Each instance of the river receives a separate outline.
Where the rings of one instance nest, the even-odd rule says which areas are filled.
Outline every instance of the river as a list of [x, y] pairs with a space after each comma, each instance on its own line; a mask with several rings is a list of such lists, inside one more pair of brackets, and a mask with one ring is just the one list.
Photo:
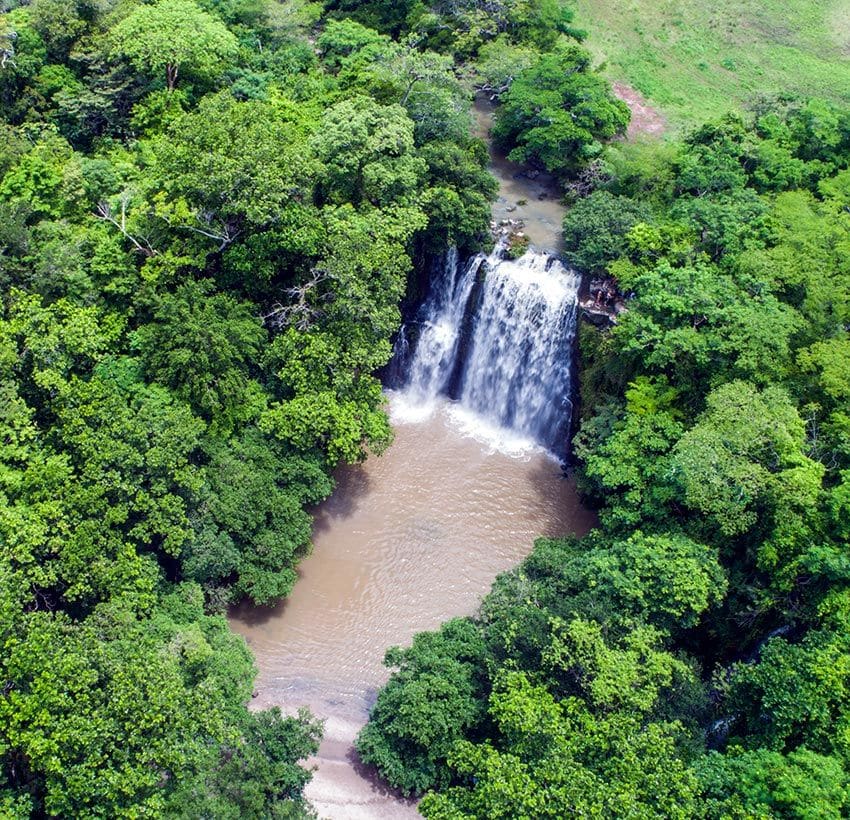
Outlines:
[[[287, 712], [305, 704], [326, 721], [326, 735], [317, 760], [319, 767], [306, 793], [323, 818], [417, 817], [415, 808], [385, 791], [358, 767], [350, 746], [388, 672], [381, 664], [387, 647], [407, 644], [416, 632], [434, 628], [452, 616], [471, 614], [497, 574], [515, 565], [528, 553], [535, 537], [585, 531], [593, 520], [579, 505], [572, 482], [563, 478], [559, 464], [542, 451], [521, 452], [521, 441], [488, 441], [486, 427], [476, 431], [472, 421], [456, 414], [451, 406], [438, 404], [427, 419], [395, 421], [395, 441], [385, 454], [341, 471], [336, 492], [317, 511], [313, 553], [299, 566], [300, 577], [290, 598], [271, 609], [246, 607], [234, 613], [231, 626], [247, 639], [259, 666], [256, 706], [281, 705]], [[512, 447], [512, 456], [495, 450], [495, 446]]]
[[527, 167], [510, 161], [494, 146], [490, 136], [494, 106], [485, 96], [479, 93], [476, 97], [472, 111], [474, 119], [474, 133], [488, 144], [490, 159], [490, 169], [500, 185], [497, 198], [492, 207], [493, 218], [497, 223], [510, 220], [522, 220], [523, 229], [533, 245], [541, 250], [558, 251], [562, 250], [562, 225], [565, 209], [561, 203], [557, 183], [549, 173], [531, 171]]
[[[594, 523], [593, 515], [581, 507], [573, 483], [564, 477], [559, 463], [539, 447], [484, 421], [448, 400], [410, 401], [410, 394], [390, 393], [388, 397], [396, 439], [385, 454], [339, 472], [337, 490], [316, 512], [312, 554], [301, 563], [293, 594], [274, 608], [240, 607], [231, 613], [231, 626], [246, 638], [259, 668], [255, 708], [278, 705], [289, 714], [304, 705], [325, 721], [325, 735], [314, 765], [318, 768], [305, 793], [322, 817], [344, 820], [419, 817], [414, 804], [387, 789], [356, 758], [352, 743], [388, 673], [381, 660], [388, 646], [408, 644], [416, 632], [434, 628], [452, 616], [472, 614], [497, 574], [516, 565], [530, 550], [535, 536], [585, 533]], [[500, 180], [500, 196], [494, 208], [495, 219], [522, 217], [531, 240], [542, 249], [556, 250], [562, 210], [545, 179], [516, 176], [523, 170], [491, 151], [492, 169]], [[475, 111], [479, 133], [485, 137], [491, 113], [488, 103], [478, 100]]]

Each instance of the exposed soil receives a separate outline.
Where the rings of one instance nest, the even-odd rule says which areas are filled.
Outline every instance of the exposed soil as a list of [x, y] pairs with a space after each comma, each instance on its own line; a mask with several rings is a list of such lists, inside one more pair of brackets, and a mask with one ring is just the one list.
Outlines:
[[631, 117], [626, 136], [631, 140], [644, 135], [654, 137], [659, 137], [664, 133], [667, 127], [667, 122], [664, 116], [656, 109], [650, 105], [640, 92], [625, 83], [617, 82], [612, 85], [614, 94], [628, 105], [631, 112]]

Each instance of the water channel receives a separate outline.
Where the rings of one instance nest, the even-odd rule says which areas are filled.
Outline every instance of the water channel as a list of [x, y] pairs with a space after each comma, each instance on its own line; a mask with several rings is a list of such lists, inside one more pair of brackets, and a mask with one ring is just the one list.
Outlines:
[[[357, 761], [351, 745], [388, 673], [381, 663], [387, 646], [408, 644], [415, 632], [434, 628], [452, 616], [471, 614], [497, 574], [514, 566], [527, 554], [536, 536], [586, 532], [593, 523], [593, 515], [581, 508], [572, 482], [564, 478], [559, 462], [524, 433], [511, 432], [457, 403], [437, 395], [423, 396], [409, 390], [387, 394], [396, 438], [385, 454], [339, 472], [336, 493], [317, 510], [312, 554], [302, 562], [293, 595], [273, 608], [242, 608], [232, 612], [231, 626], [248, 640], [258, 666], [256, 707], [278, 705], [289, 713], [304, 705], [325, 720], [325, 735], [306, 794], [321, 816], [341, 820], [418, 817], [414, 804], [389, 791]], [[493, 169], [503, 186], [495, 210], [523, 217], [533, 242], [540, 248], [555, 250], [560, 208], [543, 180], [515, 176], [520, 169], [494, 154]], [[479, 129], [487, 129], [490, 106], [480, 101], [475, 110]]]

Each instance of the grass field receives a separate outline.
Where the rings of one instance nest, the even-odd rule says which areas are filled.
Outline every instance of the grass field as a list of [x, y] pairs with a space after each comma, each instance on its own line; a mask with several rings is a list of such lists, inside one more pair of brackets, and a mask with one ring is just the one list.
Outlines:
[[606, 63], [605, 73], [611, 80], [628, 82], [665, 113], [674, 131], [746, 103], [759, 95], [788, 91], [810, 96], [819, 96], [850, 104], [850, 0], [642, 0], [575, 0], [577, 25], [589, 31], [587, 44], [598, 60]]

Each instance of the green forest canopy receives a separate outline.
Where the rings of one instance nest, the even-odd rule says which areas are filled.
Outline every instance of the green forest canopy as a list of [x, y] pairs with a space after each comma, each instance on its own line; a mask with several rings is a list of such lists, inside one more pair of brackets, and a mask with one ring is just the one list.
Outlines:
[[610, 332], [581, 326], [582, 425], [575, 446], [582, 492], [600, 511], [601, 527], [584, 540], [541, 540], [523, 565], [498, 579], [476, 618], [455, 620], [386, 656], [395, 671], [357, 745], [363, 758], [404, 791], [424, 794], [422, 813], [438, 818], [539, 816], [838, 817], [850, 811], [847, 742], [850, 339], [850, 111], [816, 99], [779, 99], [697, 129], [679, 144], [608, 144], [628, 123], [628, 113], [595, 70], [567, 7], [557, 0], [449, 4], [240, 0], [7, 1], [0, 23], [0, 681], [0, 813], [12, 816], [292, 817], [309, 815], [300, 760], [316, 750], [322, 727], [308, 713], [248, 712], [254, 665], [220, 614], [234, 600], [268, 603], [288, 594], [310, 543], [310, 507], [330, 494], [335, 466], [379, 452], [392, 439], [375, 373], [388, 361], [402, 298], [416, 291], [425, 260], [453, 245], [469, 251], [487, 242], [493, 182], [484, 145], [470, 136], [470, 82], [498, 97], [495, 137], [514, 157], [546, 168], [590, 194], [574, 202], [563, 227], [570, 261], [591, 273], [616, 276], [630, 309]]
[[391, 436], [375, 371], [387, 362], [407, 279], [428, 249], [476, 245], [486, 235], [493, 182], [485, 170], [486, 150], [470, 137], [467, 98], [448, 59], [347, 21], [327, 22], [315, 49], [306, 39], [322, 12], [315, 4], [176, 0], [94, 3], [37, 0], [2, 15], [0, 182], [0, 424], [0, 592], [2, 651], [0, 655], [0, 814], [18, 816], [140, 816], [289, 817], [308, 812], [300, 791], [310, 775], [296, 763], [316, 750], [321, 728], [308, 714], [285, 718], [276, 710], [248, 713], [254, 668], [242, 641], [229, 633], [221, 613], [232, 600], [275, 601], [292, 590], [297, 562], [310, 549], [311, 507], [332, 492], [334, 467], [385, 447]]
[[582, 419], [574, 445], [580, 491], [599, 509], [600, 527], [584, 539], [540, 540], [523, 565], [499, 578], [475, 617], [453, 621], [386, 655], [393, 672], [357, 742], [360, 754], [403, 791], [425, 795], [419, 809], [430, 818], [559, 817], [843, 817], [850, 809], [848, 766], [848, 557], [850, 328], [850, 111], [816, 100], [782, 101], [705, 125], [679, 144], [620, 144], [608, 147], [594, 171], [595, 190], [570, 208], [563, 225], [567, 259], [594, 275], [613, 277], [627, 297], [627, 310], [609, 330], [580, 325]]

